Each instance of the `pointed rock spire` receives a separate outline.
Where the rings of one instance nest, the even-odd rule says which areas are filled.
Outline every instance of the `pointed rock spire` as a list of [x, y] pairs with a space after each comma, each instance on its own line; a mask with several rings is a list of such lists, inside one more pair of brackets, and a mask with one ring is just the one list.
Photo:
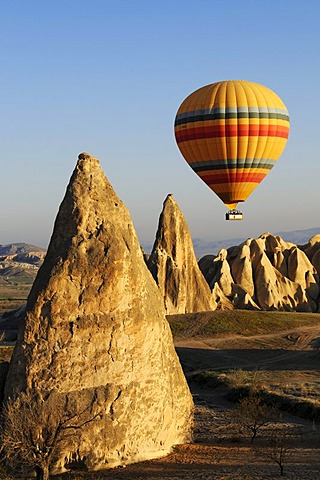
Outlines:
[[148, 266], [160, 290], [165, 305], [166, 313], [170, 314], [187, 313], [211, 310], [216, 309], [216, 302], [212, 295], [209, 287], [198, 266], [194, 251], [191, 237], [187, 223], [178, 205], [170, 193], [165, 200], [160, 218], [154, 246], [148, 261]]
[[221, 249], [217, 256], [207, 255], [199, 260], [198, 264], [200, 269], [208, 283], [212, 291], [217, 283], [225, 296], [230, 296], [232, 292], [233, 279], [231, 275], [230, 268], [229, 264], [227, 260], [227, 250]]
[[254, 297], [254, 285], [252, 267], [251, 259], [250, 254], [250, 245], [249, 240], [240, 246], [238, 253], [236, 257], [233, 261], [231, 267], [232, 275], [236, 284], [238, 284], [250, 297]]
[[172, 338], [158, 289], [145, 264], [138, 240], [128, 210], [119, 199], [104, 174], [97, 159], [83, 152], [79, 158], [57, 216], [47, 255], [35, 281], [28, 300], [26, 315], [12, 359], [6, 385], [5, 398], [18, 396], [24, 389], [44, 395], [53, 392], [68, 396], [70, 402], [83, 397], [90, 400], [92, 409], [101, 409], [101, 417], [81, 428], [76, 445], [66, 447], [57, 460], [57, 471], [64, 471], [65, 459], [75, 456], [89, 469], [107, 468], [167, 454], [172, 446], [189, 440], [193, 407], [191, 396], [174, 349]]

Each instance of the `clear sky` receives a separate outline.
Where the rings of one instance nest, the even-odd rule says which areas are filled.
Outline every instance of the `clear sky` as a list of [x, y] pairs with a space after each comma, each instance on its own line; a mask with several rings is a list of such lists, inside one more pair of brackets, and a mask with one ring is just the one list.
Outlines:
[[[186, 218], [193, 237], [215, 240], [227, 238], [255, 237], [262, 233], [310, 228], [319, 225], [320, 131], [319, 115], [320, 81], [320, 2], [315, 0], [129, 0], [0, 0], [1, 102], [1, 138], [0, 243], [23, 242], [46, 246], [51, 236], [54, 219], [79, 153], [85, 151], [99, 158], [106, 174], [119, 196], [130, 209], [141, 243], [153, 242], [163, 200], [172, 192]], [[225, 206], [193, 172], [182, 157], [175, 143], [173, 131], [174, 118], [179, 105], [188, 94], [204, 85], [225, 79], [243, 79], [264, 84], [280, 96], [288, 108], [291, 119], [291, 132], [284, 154], [269, 175], [241, 208], [246, 217], [241, 223], [224, 221]]]

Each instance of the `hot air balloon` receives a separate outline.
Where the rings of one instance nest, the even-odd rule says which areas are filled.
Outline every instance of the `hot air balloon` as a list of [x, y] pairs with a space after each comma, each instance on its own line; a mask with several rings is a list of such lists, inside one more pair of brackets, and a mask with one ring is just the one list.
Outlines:
[[238, 202], [244, 202], [258, 185], [270, 171], [280, 156], [286, 144], [289, 132], [289, 115], [284, 103], [273, 91], [260, 84], [241, 80], [233, 80], [214, 83], [203, 87], [190, 94], [182, 103], [175, 118], [175, 138], [181, 153], [189, 165], [229, 209], [225, 219], [232, 220], [242, 219], [244, 215], [236, 209]]

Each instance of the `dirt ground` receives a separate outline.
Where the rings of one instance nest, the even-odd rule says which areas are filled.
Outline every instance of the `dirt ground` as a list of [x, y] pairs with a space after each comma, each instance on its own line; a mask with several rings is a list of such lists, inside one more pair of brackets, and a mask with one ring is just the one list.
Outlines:
[[[99, 479], [131, 479], [140, 480], [145, 479], [154, 480], [158, 479], [169, 480], [186, 479], [195, 480], [216, 479], [225, 480], [238, 479], [247, 480], [278, 479], [280, 474], [279, 467], [274, 463], [264, 458], [259, 452], [258, 447], [263, 450], [263, 440], [257, 440], [257, 446], [251, 447], [249, 440], [225, 439], [219, 439], [219, 432], [213, 432], [207, 422], [219, 424], [219, 420], [223, 414], [220, 409], [197, 406], [198, 428], [195, 438], [196, 443], [176, 447], [173, 453], [165, 458], [133, 465], [100, 474]], [[315, 480], [320, 478], [318, 435], [311, 438], [301, 437], [297, 432], [291, 440], [290, 453], [285, 464], [284, 477], [288, 479], [302, 480], [306, 479]], [[291, 428], [296, 423], [293, 419], [283, 424], [283, 428]], [[204, 443], [200, 443], [202, 438]], [[299, 422], [295, 425], [299, 426]]]
[[[224, 389], [213, 390], [192, 388], [196, 407], [196, 417], [195, 436], [193, 444], [177, 446], [171, 454], [164, 458], [145, 462], [105, 472], [100, 474], [99, 479], [140, 480], [144, 479], [155, 480], [176, 480], [180, 479], [191, 480], [209, 480], [213, 479], [228, 480], [238, 479], [247, 480], [278, 479], [280, 475], [280, 470], [277, 464], [265, 458], [261, 452], [266, 448], [266, 433], [256, 439], [253, 446], [248, 437], [237, 436], [228, 426], [227, 411], [234, 407], [224, 399]], [[319, 429], [312, 426], [311, 422], [285, 414], [281, 422], [281, 427], [290, 433], [288, 456], [284, 463], [284, 477], [288, 479], [303, 480], [307, 479], [315, 480], [320, 478], [320, 454]]]
[[[226, 387], [212, 388], [201, 388], [191, 381], [190, 385], [196, 407], [195, 420], [194, 443], [177, 446], [171, 454], [161, 459], [144, 462], [100, 473], [98, 479], [139, 480], [147, 479], [152, 480], [209, 480], [213, 479], [228, 480], [252, 480], [277, 479], [281, 476], [279, 466], [266, 455], [271, 428], [279, 428], [286, 432], [286, 455], [284, 461], [284, 478], [298, 480], [320, 480], [320, 426], [310, 421], [287, 414], [282, 414], [281, 420], [274, 424], [268, 425], [252, 444], [250, 438], [242, 435], [230, 427], [230, 411], [235, 405], [225, 399]], [[258, 335], [253, 337], [229, 336], [221, 338], [177, 338], [175, 342], [178, 354], [189, 381], [194, 371], [217, 370], [224, 368], [240, 368], [246, 370], [263, 369], [278, 378], [278, 382], [290, 382], [293, 378], [299, 382], [311, 381], [316, 382], [320, 381], [320, 354], [319, 350], [320, 326], [312, 326], [276, 334]]]

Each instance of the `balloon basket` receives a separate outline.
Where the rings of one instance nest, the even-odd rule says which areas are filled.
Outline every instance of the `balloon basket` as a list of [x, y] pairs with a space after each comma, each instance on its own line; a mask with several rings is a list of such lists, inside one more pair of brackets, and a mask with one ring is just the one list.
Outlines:
[[232, 210], [226, 213], [226, 220], [241, 220], [243, 219], [243, 215], [240, 211], [236, 210]]

